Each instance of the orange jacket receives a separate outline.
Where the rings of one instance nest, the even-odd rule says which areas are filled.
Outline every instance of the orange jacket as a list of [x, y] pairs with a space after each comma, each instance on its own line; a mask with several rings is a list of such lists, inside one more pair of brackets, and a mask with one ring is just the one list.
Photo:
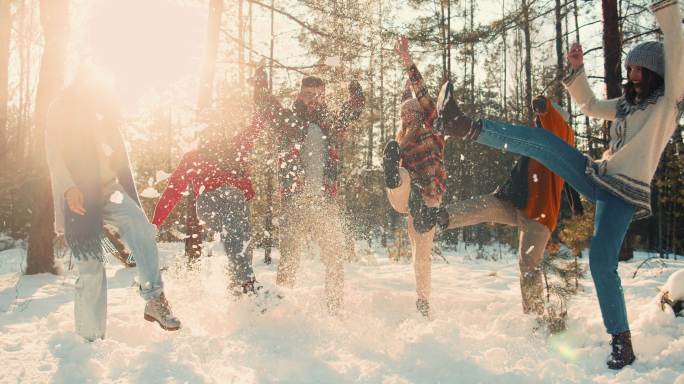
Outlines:
[[[526, 207], [521, 211], [529, 218], [539, 222], [548, 227], [550, 231], [554, 231], [556, 227], [561, 204], [561, 199], [564, 183], [563, 179], [553, 173], [537, 161], [530, 159], [528, 166], [528, 195]], [[570, 145], [574, 147], [574, 133], [572, 129], [555, 108], [549, 99], [547, 99], [547, 112], [539, 117], [542, 127], [558, 136]]]

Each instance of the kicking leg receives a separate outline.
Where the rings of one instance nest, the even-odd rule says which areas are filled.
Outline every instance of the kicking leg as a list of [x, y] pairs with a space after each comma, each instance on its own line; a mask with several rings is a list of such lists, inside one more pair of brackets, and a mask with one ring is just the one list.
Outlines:
[[149, 321], [156, 321], [164, 330], [176, 330], [180, 328], [180, 321], [173, 315], [163, 292], [163, 284], [159, 267], [158, 249], [155, 239], [157, 231], [155, 226], [150, 223], [141, 208], [124, 192], [120, 191], [124, 197], [120, 203], [108, 201], [103, 212], [104, 222], [117, 228], [123, 240], [129, 246], [137, 264], [141, 295], [147, 302], [145, 309], [145, 319]]

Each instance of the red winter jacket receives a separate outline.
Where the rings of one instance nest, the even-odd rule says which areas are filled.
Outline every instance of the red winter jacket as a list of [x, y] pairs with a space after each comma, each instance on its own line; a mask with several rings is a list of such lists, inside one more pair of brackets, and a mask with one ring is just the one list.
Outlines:
[[254, 124], [248, 129], [243, 131], [234, 138], [231, 142], [232, 153], [237, 157], [237, 165], [234, 170], [221, 169], [215, 160], [198, 150], [191, 150], [184, 155], [179, 164], [170, 177], [169, 182], [155, 208], [152, 224], [160, 227], [180, 200], [190, 182], [196, 197], [205, 192], [214, 190], [226, 186], [234, 187], [243, 191], [245, 198], [250, 201], [255, 195], [250, 175], [249, 166], [249, 154], [253, 148], [254, 142], [258, 134], [258, 127]]

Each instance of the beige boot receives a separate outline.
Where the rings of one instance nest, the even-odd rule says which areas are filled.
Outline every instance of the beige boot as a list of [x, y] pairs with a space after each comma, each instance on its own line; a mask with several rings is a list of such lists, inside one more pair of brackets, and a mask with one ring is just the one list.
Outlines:
[[148, 301], [145, 307], [144, 315], [144, 319], [151, 322], [157, 322], [163, 330], [174, 331], [181, 328], [181, 322], [172, 314], [170, 306], [163, 292], [159, 297]]

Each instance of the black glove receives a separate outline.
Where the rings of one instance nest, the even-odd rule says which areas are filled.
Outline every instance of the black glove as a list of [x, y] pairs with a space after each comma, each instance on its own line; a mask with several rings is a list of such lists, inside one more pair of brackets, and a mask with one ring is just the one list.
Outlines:
[[350, 99], [350, 103], [353, 108], [363, 108], [365, 104], [365, 97], [361, 86], [359, 82], [355, 80], [349, 81], [348, 90]]
[[545, 114], [547, 111], [547, 101], [546, 97], [540, 95], [535, 98], [532, 103], [533, 109], [536, 114]]
[[360, 98], [364, 98], [363, 91], [361, 86], [359, 82], [355, 80], [353, 80], [349, 82], [348, 89], [349, 94], [351, 97]]

